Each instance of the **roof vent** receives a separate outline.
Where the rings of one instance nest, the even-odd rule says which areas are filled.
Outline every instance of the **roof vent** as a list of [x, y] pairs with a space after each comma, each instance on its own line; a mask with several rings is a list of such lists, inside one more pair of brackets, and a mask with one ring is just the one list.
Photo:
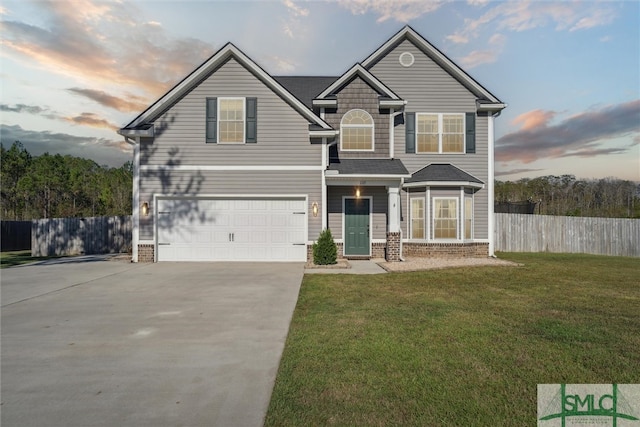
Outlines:
[[414, 63], [415, 59], [413, 54], [409, 52], [403, 52], [399, 57], [399, 61], [402, 66], [406, 67], [410, 67]]

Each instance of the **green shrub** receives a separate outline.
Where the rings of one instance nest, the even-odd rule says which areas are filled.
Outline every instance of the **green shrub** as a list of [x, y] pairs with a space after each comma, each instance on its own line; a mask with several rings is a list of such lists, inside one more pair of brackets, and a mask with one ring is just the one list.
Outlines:
[[315, 265], [322, 265], [337, 264], [337, 248], [333, 239], [330, 229], [326, 228], [321, 232], [317, 241], [313, 245], [313, 260]]

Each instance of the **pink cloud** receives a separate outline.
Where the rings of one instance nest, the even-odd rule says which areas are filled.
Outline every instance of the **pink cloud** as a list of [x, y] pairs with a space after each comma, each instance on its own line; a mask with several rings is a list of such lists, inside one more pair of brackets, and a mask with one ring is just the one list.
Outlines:
[[517, 125], [521, 124], [521, 130], [528, 130], [533, 129], [539, 127], [546, 127], [549, 122], [555, 117], [557, 113], [553, 111], [546, 111], [538, 109], [524, 113], [520, 115], [513, 119], [512, 124]]

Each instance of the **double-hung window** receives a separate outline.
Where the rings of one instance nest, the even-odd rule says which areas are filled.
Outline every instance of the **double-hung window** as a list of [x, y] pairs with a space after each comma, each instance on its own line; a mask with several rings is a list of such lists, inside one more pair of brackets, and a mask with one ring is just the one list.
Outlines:
[[416, 140], [416, 153], [465, 153], [465, 114], [421, 113], [417, 113]]
[[425, 230], [425, 198], [411, 198], [411, 222], [410, 239], [426, 239]]
[[253, 143], [257, 142], [257, 98], [231, 97], [214, 97], [206, 99], [206, 143], [233, 144]]
[[464, 197], [464, 238], [469, 240], [473, 238], [473, 197]]
[[219, 134], [218, 143], [244, 143], [245, 135], [245, 102], [244, 98], [219, 98], [218, 108], [219, 126]]
[[433, 239], [458, 239], [458, 198], [434, 198], [433, 234]]

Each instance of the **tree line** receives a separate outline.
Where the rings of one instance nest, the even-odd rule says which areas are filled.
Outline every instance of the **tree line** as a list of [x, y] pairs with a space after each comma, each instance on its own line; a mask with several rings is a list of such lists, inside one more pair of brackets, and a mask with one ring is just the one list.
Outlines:
[[[120, 169], [101, 166], [92, 160], [70, 156], [44, 154], [40, 156], [31, 156], [20, 142], [16, 140], [8, 150], [0, 143], [1, 217], [5, 220], [28, 220], [38, 218], [131, 215], [132, 206], [132, 162], [126, 162]], [[550, 176], [523, 178], [517, 181], [495, 181], [495, 203], [515, 203], [528, 201], [535, 204], [535, 213], [548, 215], [640, 218], [640, 185], [630, 181], [611, 178], [577, 180], [574, 175]]]
[[39, 156], [32, 156], [19, 141], [15, 141], [8, 150], [0, 143], [1, 216], [3, 220], [29, 220], [39, 218], [131, 215], [132, 207], [132, 182], [133, 170], [131, 162], [126, 162], [121, 168], [111, 168], [99, 165], [92, 160], [66, 155], [44, 153]]
[[527, 201], [536, 204], [535, 213], [550, 215], [567, 216], [634, 218], [640, 218], [640, 185], [630, 181], [613, 178], [591, 179], [578, 179], [573, 175], [556, 176], [550, 175], [532, 179], [524, 178], [514, 182], [510, 181], [496, 181], [494, 199], [496, 203], [514, 203]]

